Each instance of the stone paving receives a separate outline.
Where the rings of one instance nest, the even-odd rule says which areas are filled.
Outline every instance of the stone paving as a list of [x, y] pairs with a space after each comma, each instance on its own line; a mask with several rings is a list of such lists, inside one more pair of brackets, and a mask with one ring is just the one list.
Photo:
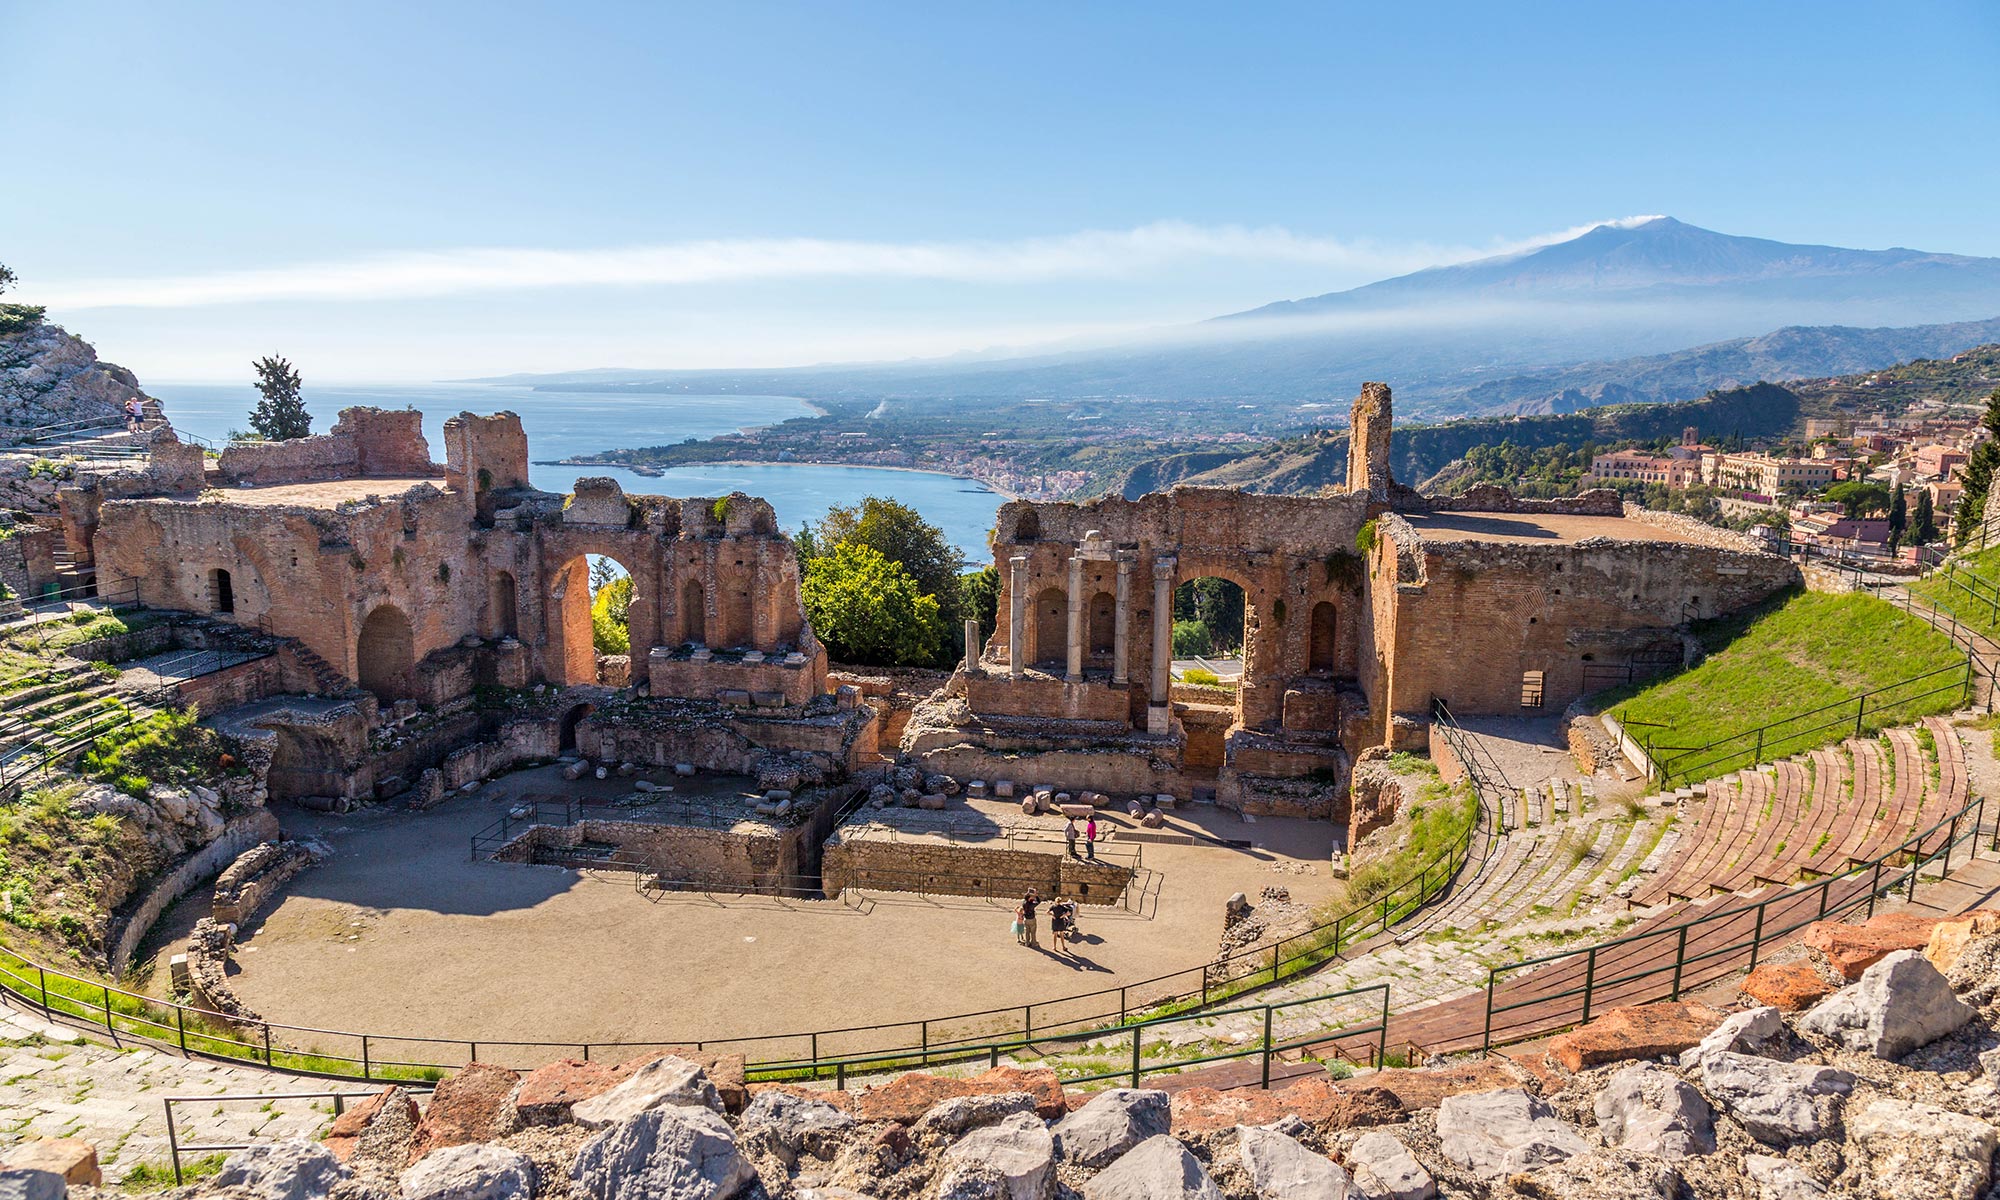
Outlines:
[[[365, 1085], [332, 1083], [255, 1069], [181, 1058], [170, 1052], [144, 1047], [119, 1048], [81, 1039], [74, 1031], [8, 1008], [0, 1011], [0, 1147], [40, 1137], [74, 1136], [95, 1143], [107, 1183], [116, 1183], [140, 1165], [170, 1170], [164, 1100], [165, 1096], [260, 1095], [331, 1090], [365, 1093]], [[333, 1115], [329, 1099], [176, 1105], [175, 1119], [182, 1144], [237, 1144], [316, 1135]]]

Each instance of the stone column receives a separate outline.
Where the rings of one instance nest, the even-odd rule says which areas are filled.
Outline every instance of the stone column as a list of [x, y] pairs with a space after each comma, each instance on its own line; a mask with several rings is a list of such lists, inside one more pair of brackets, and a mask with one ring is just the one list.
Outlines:
[[968, 675], [977, 675], [980, 669], [980, 655], [979, 622], [974, 618], [966, 618], [963, 623], [965, 666]]
[[1067, 658], [1066, 681], [1079, 682], [1083, 679], [1085, 613], [1085, 599], [1083, 593], [1083, 558], [1074, 554], [1069, 560], [1067, 595]]
[[1131, 560], [1120, 557], [1116, 564], [1113, 652], [1113, 684], [1122, 686], [1130, 681], [1127, 659], [1129, 648], [1129, 619]]
[[1010, 559], [1009, 598], [1009, 676], [1013, 679], [1022, 678], [1025, 662], [1025, 624], [1027, 604], [1026, 592], [1028, 584], [1028, 557], [1013, 555]]
[[1154, 622], [1151, 688], [1148, 715], [1148, 731], [1157, 734], [1169, 733], [1171, 723], [1170, 690], [1172, 608], [1176, 558], [1155, 558], [1153, 569], [1153, 616]]

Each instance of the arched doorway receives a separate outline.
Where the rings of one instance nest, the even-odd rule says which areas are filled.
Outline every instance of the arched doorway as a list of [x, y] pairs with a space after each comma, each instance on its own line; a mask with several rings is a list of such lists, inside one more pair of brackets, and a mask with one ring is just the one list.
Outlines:
[[360, 685], [386, 703], [413, 697], [414, 649], [413, 631], [407, 616], [393, 604], [382, 604], [371, 612], [362, 625], [357, 644], [356, 660]]
[[[547, 672], [552, 682], [564, 685], [595, 684], [599, 677], [597, 662], [600, 655], [632, 655], [633, 610], [644, 602], [637, 592], [636, 580], [625, 564], [607, 554], [576, 554], [552, 574], [548, 608], [551, 646]], [[650, 625], [644, 636], [651, 637]]]
[[1239, 670], [1245, 635], [1246, 604], [1244, 589], [1233, 581], [1213, 576], [1204, 576], [1184, 582], [1175, 589], [1172, 631], [1174, 658], [1180, 660], [1199, 658], [1211, 661], [1219, 674]]
[[1061, 666], [1067, 663], [1067, 596], [1063, 589], [1051, 586], [1038, 593], [1034, 603], [1034, 621], [1035, 637], [1033, 661], [1038, 666]]
[[488, 637], [518, 637], [518, 601], [517, 584], [513, 574], [506, 571], [495, 572], [490, 584], [486, 628]]
[[1311, 615], [1308, 667], [1312, 672], [1331, 675], [1337, 668], [1337, 616], [1335, 607], [1329, 600], [1314, 604]]
[[594, 705], [584, 703], [572, 707], [562, 718], [559, 728], [559, 751], [564, 752], [574, 751], [577, 747], [577, 725], [594, 711]]

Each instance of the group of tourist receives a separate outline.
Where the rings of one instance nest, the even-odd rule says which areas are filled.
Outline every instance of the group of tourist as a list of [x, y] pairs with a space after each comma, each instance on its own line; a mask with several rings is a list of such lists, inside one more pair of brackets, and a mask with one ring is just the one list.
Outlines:
[[[1057, 953], [1072, 953], [1070, 946], [1077, 934], [1075, 922], [1077, 907], [1074, 901], [1058, 897], [1050, 906], [1050, 922]], [[1036, 889], [1029, 888], [1016, 912], [1012, 926], [1019, 944], [1039, 947], [1037, 923], [1041, 900]]]
[[1084, 857], [1095, 862], [1095, 843], [1098, 837], [1098, 828], [1094, 814], [1087, 817], [1081, 833], [1085, 843], [1085, 855], [1081, 856], [1077, 855], [1077, 844], [1079, 837], [1079, 827], [1075, 816], [1068, 817], [1064, 832], [1066, 856], [1071, 858]]

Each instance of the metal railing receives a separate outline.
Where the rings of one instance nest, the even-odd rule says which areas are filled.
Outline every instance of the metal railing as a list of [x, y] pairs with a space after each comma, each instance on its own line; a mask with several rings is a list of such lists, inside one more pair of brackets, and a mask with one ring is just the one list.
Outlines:
[[[1976, 659], [1969, 655], [1963, 660], [1760, 725], [1693, 746], [1674, 746], [1655, 743], [1649, 731], [1640, 741], [1660, 787], [1703, 780], [1814, 748], [1843, 736], [1862, 736], [1865, 732], [1967, 703], [1973, 698], [1982, 671]], [[1927, 704], [1955, 694], [1959, 700], [1941, 705]]]
[[[1743, 956], [1754, 969], [1764, 947], [1812, 923], [1862, 910], [1872, 918], [1878, 898], [1903, 889], [1914, 900], [1920, 872], [1935, 866], [1939, 880], [1949, 878], [1953, 853], [1962, 845], [1970, 845], [1969, 859], [1976, 854], [1984, 816], [1984, 799], [1972, 799], [1964, 807], [1871, 861], [1851, 863], [1847, 870], [1806, 884], [1793, 886], [1751, 904], [1730, 908], [1585, 948], [1532, 958], [1489, 968], [1480, 1049], [1543, 1035], [1568, 1025], [1586, 1023], [1610, 992], [1619, 1004], [1662, 998], [1674, 999], [1733, 970]], [[1541, 1013], [1513, 1027], [1495, 1022], [1510, 1012], [1538, 1009]], [[1502, 979], [1520, 975], [1512, 990], [1524, 996], [1501, 1001]], [[1748, 924], [1747, 937], [1732, 938], [1730, 927]], [[1547, 970], [1554, 964], [1567, 964], [1567, 970]], [[1581, 967], [1581, 982], [1569, 983]]]
[[[175, 1105], [192, 1105], [219, 1110], [225, 1104], [255, 1103], [263, 1106], [282, 1101], [331, 1101], [332, 1117], [338, 1118], [344, 1111], [347, 1100], [372, 1100], [376, 1092], [311, 1092], [264, 1093], [166, 1097], [162, 1100], [172, 1168], [176, 1187], [185, 1185], [183, 1155], [206, 1155], [250, 1148], [257, 1143], [241, 1142], [199, 1144], [183, 1143], [180, 1139], [180, 1125], [175, 1112]], [[432, 1095], [432, 1088], [406, 1088], [413, 1097]]]

